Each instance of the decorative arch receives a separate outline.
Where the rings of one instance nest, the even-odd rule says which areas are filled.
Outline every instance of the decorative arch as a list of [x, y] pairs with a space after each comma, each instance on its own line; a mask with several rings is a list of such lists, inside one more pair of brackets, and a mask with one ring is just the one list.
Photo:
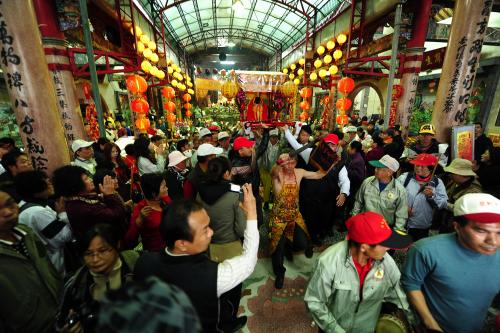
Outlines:
[[356, 85], [354, 89], [348, 96], [353, 102], [358, 93], [367, 87], [374, 89], [378, 96], [380, 101], [381, 107], [381, 117], [384, 118], [384, 108], [386, 104], [384, 93], [383, 93], [387, 88], [386, 80], [361, 79], [363, 80], [356, 82]]

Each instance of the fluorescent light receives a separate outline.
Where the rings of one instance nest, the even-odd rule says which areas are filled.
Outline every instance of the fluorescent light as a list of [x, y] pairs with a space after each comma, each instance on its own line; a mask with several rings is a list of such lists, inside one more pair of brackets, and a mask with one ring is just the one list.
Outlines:
[[440, 24], [451, 25], [452, 23], [452, 17], [448, 17], [450, 18], [447, 18], [436, 23]]
[[220, 64], [225, 65], [234, 65], [235, 63], [235, 61], [220, 61]]
[[225, 45], [228, 47], [234, 47], [236, 44], [233, 42], [229, 42]]
[[235, 2], [234, 0], [232, 7], [234, 11], [238, 13], [246, 9], [241, 1], [242, 0], [236, 0]]

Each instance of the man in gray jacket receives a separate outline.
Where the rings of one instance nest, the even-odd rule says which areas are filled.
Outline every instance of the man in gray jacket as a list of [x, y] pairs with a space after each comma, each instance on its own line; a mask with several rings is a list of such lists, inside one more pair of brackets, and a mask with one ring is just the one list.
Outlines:
[[305, 294], [304, 300], [315, 322], [324, 332], [335, 333], [374, 333], [382, 307], [382, 302], [389, 302], [404, 310], [409, 319], [413, 319], [404, 293], [399, 284], [400, 272], [391, 256], [386, 252], [390, 248], [397, 249], [409, 247], [412, 238], [399, 232], [392, 231], [382, 215], [371, 212], [365, 212], [352, 217], [345, 223], [348, 229], [348, 240], [337, 243], [323, 252], [319, 258]]

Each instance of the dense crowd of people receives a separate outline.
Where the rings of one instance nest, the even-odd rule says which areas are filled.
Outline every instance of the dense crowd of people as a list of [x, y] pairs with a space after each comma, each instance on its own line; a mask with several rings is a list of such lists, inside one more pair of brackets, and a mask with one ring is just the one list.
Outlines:
[[[423, 327], [429, 332], [476, 333], [483, 327], [488, 310], [500, 291], [500, 177], [500, 152], [482, 132], [482, 125], [477, 122], [474, 160], [452, 159], [445, 144], [437, 143], [433, 125], [423, 124], [415, 141], [404, 141], [399, 126], [384, 129], [381, 124], [363, 119], [330, 133], [304, 124], [274, 128], [245, 125], [235, 129], [204, 128], [178, 141], [166, 140], [161, 122], [123, 148], [119, 146], [120, 138], [131, 134], [125, 125], [107, 123], [106, 136], [92, 143], [79, 138], [72, 143], [73, 162], [54, 171], [53, 176], [34, 169], [29, 156], [10, 138], [0, 138], [0, 287], [0, 332], [236, 332], [246, 324], [247, 318], [238, 314], [243, 282], [254, 271], [259, 245], [259, 227], [267, 233], [276, 290], [285, 284], [285, 260], [293, 260], [293, 252], [302, 252], [310, 259], [333, 233], [347, 231], [347, 239], [329, 246], [318, 257], [303, 300], [321, 332], [373, 333], [383, 317], [397, 312], [410, 327]], [[409, 250], [401, 271], [392, 257], [394, 250]]]

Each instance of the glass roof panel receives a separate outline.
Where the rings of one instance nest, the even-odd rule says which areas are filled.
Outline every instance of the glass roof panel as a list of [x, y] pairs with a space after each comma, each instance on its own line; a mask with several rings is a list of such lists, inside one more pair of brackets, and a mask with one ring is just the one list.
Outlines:
[[[152, 9], [157, 11], [166, 5], [173, 6], [164, 12], [167, 31], [176, 41], [189, 46], [184, 50], [191, 53], [195, 48], [191, 36], [195, 36], [196, 48], [201, 49], [208, 47], [216, 46], [216, 40], [213, 29], [217, 24], [217, 38], [228, 38], [230, 34], [237, 39], [241, 40], [243, 36], [252, 36], [263, 41], [270, 37], [269, 43], [260, 43], [250, 40], [242, 42], [243, 47], [260, 48], [272, 56], [281, 43], [284, 49], [303, 38], [306, 24], [306, 18], [300, 11], [290, 7], [305, 7], [312, 16], [313, 9], [309, 4], [315, 6], [321, 11], [316, 14], [318, 24], [324, 17], [337, 10], [340, 6], [351, 2], [347, 0], [283, 0], [287, 5], [270, 0], [239, 0], [243, 7], [236, 5], [237, 0], [154, 0], [154, 9], [150, 4], [150, 0], [133, 0], [134, 4], [140, 6], [152, 18]], [[207, 41], [206, 47], [203, 38]], [[213, 18], [214, 12], [217, 17]], [[247, 28], [248, 32], [242, 31]], [[214, 11], [213, 4], [216, 6]]]

